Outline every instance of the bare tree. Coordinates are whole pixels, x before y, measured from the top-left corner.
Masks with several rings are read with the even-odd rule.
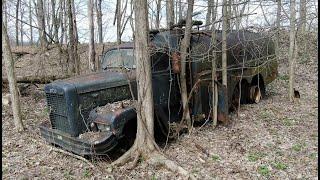
[[[43,0],[37,0],[37,18],[39,30],[40,42],[40,44],[41,48],[45,48],[47,45],[48,44],[45,31],[45,21],[43,5]]]
[[[233,6],[235,11],[234,12],[234,16],[236,16],[236,20],[235,24],[237,32],[240,28],[240,26],[242,19],[247,3],[244,3],[242,6],[241,10],[240,11],[239,13],[238,6],[239,5],[235,5]]]
[[[182,99],[184,115],[183,120],[187,120],[186,121],[190,130],[192,125],[191,123],[191,120],[190,115],[188,101],[187,89],[186,76],[186,66],[187,58],[188,48],[190,44],[191,33],[192,25],[192,17],[194,0],[188,0],[188,5],[186,21],[185,34],[181,44],[181,70],[180,74],[181,88],[181,99]]]
[[[93,8],[93,0],[88,0],[88,9],[89,27],[90,34],[89,37],[89,69],[94,72],[96,70],[95,63],[95,53],[94,36],[94,25]]]
[[[126,11],[128,3],[128,0],[127,0],[124,2],[124,6],[122,9],[121,0],[117,0],[116,10],[113,24],[114,26],[116,22],[117,24],[117,44],[121,44],[121,38],[126,26],[127,22],[128,22],[130,18],[129,16],[126,20],[125,17]],[[133,12],[134,11],[130,12],[133,13]]]
[[[29,17],[30,31],[30,42],[31,46],[33,43],[33,32],[32,21],[33,23],[32,18],[32,0],[29,0]]]
[[[138,126],[137,131],[136,145],[141,148],[140,151],[145,151],[145,147],[150,153],[155,149],[154,144],[154,115],[153,98],[151,72],[151,66],[150,55],[148,51],[148,25],[147,6],[146,1],[142,1],[136,0],[135,5],[135,9],[142,8],[136,12],[135,25],[136,29],[135,34],[135,57],[137,64],[137,81],[138,93],[137,122]]]
[[[260,6],[264,19],[268,26],[270,26],[270,23],[264,11],[263,4],[262,6],[262,1],[260,1],[259,5],[260,3]]]
[[[231,24],[231,18],[229,17],[232,17],[232,12],[231,8],[232,6],[233,0],[227,0],[226,4],[225,2],[226,9],[225,14],[227,18],[226,19],[226,26],[227,30],[230,30]]]
[[[280,49],[279,45],[280,33],[280,29],[281,13],[281,0],[277,0],[277,17],[276,22],[277,30],[276,45],[276,53],[278,61],[280,59],[279,55],[280,55],[279,51]]]
[[[306,0],[300,0],[300,4],[299,21],[299,27],[300,31],[296,33],[300,36],[297,37],[302,38],[297,41],[300,42],[299,45],[300,48],[303,49],[304,55],[303,57],[305,58],[309,58],[309,54],[307,48],[307,42],[308,42],[306,38],[306,26],[307,22],[306,5]],[[311,62],[313,62],[313,58],[311,58]],[[298,44],[297,42],[296,44]]]
[[[50,0],[43,0],[43,7],[45,20],[46,26],[46,31],[45,31],[47,36],[47,40],[49,44],[51,44],[53,39],[48,37],[52,37],[53,31],[51,30],[53,30],[52,26],[53,22],[50,20],[52,20],[51,16],[52,18],[52,12],[50,2],[51,4]]]
[[[215,82],[217,78],[216,77],[216,59],[217,61],[216,54],[216,48],[215,50],[216,42],[216,33],[215,24],[212,24],[211,28],[212,32],[211,36],[212,54],[212,93],[212,116],[213,124],[212,122],[213,127],[216,127],[217,123],[217,109],[218,95],[216,82]],[[212,7],[212,22],[215,22],[216,18],[216,9]],[[214,0],[209,0],[210,2],[210,4],[214,5]]]
[[[101,9],[102,0],[96,0],[96,9],[95,7],[96,11],[97,24],[98,28],[98,41],[99,43],[103,43],[103,39],[102,26],[102,7]]]
[[[208,0],[208,4],[206,18],[206,28],[205,26],[206,30],[209,30],[210,28],[211,18],[213,6],[214,2],[213,4],[213,0]]]
[[[59,20],[61,29],[60,44],[63,44],[64,41],[65,27],[64,21],[65,17],[64,19],[65,4],[65,0],[60,0],[59,2],[60,6],[59,4],[60,8],[59,13]]]
[[[167,0],[166,3],[166,12],[167,24],[167,28],[170,28],[174,23],[174,4],[173,0]]]
[[[55,1],[57,0],[51,0],[52,10],[51,15],[52,15],[53,31],[53,35],[55,43],[59,43],[59,33],[58,35],[59,31],[60,19],[58,17],[58,9],[61,8],[61,3],[59,3],[57,11],[56,8],[56,3]]]
[[[117,43],[118,45],[121,44],[121,0],[117,0],[116,9],[116,14],[115,12],[116,19],[115,17],[117,24]]]
[[[16,46],[20,45],[19,44],[19,12],[21,1],[22,0],[17,0],[16,5],[16,17],[15,26],[16,30],[15,28],[16,32]]]
[[[182,6],[182,2],[181,1],[183,0],[179,0],[178,4],[179,8],[179,17],[178,21],[182,20],[183,16],[182,18],[182,10],[183,12]]]
[[[80,73],[80,60],[78,52],[77,54],[78,46],[77,48],[78,44],[78,32],[77,28],[76,11],[75,4],[74,0],[71,0],[72,12],[72,16],[73,30],[74,42],[73,46],[73,50],[75,61],[74,59],[75,65],[75,71],[78,76]]]
[[[151,69],[151,65],[148,41],[149,34],[148,33],[148,23],[147,0],[134,0],[135,18],[135,29],[134,33],[135,41],[135,47],[136,71],[138,94],[138,101],[136,105],[137,117],[137,129],[136,138],[134,143],[132,147],[122,156],[113,163],[113,165],[120,165],[125,163],[134,158],[132,163],[129,168],[133,168],[138,161],[140,156],[147,157],[150,159],[150,163],[156,165],[163,165],[169,169],[191,179],[195,179],[194,177],[181,167],[174,162],[166,158],[164,155],[160,154],[159,149],[154,140],[154,112],[153,99]]]
[[[306,0],[300,0],[300,14],[299,12],[300,16],[300,26],[301,34],[304,34],[306,30],[306,22],[307,24],[306,15],[307,17],[306,12]]]
[[[64,31],[67,31],[68,27],[69,18],[68,13],[68,2],[65,2],[68,0],[63,0],[64,8],[64,19],[63,17],[64,24],[63,22],[64,26],[64,27],[62,31],[62,34],[64,34],[65,43],[67,44],[68,42],[68,33]]]
[[[5,27],[7,27],[8,23],[8,15],[6,14],[8,14],[7,10],[8,12],[7,7],[7,2],[5,1],[3,1],[2,11],[4,12],[4,19]]]
[[[156,21],[155,25],[156,29],[159,29],[160,27],[160,20],[161,6],[161,0],[157,0],[156,3],[157,6],[156,11]]]
[[[290,65],[289,63],[290,68],[289,77],[289,98],[292,102],[294,99],[294,68],[296,59],[294,50],[295,51],[297,49],[296,46],[297,45],[295,36],[296,34],[296,29],[295,25],[296,21],[296,15],[295,0],[290,0],[290,38],[289,55],[289,59]]]
[[[9,42],[9,38],[7,34],[7,29],[2,20],[2,32],[3,58],[5,63],[7,76],[8,76],[9,86],[11,96],[12,106],[14,121],[15,126],[18,131],[23,131],[24,127],[22,121],[20,103],[19,97],[16,80],[15,78],[14,67],[14,63],[13,58],[11,52],[11,48]]]
[[[23,24],[22,20],[23,22],[24,8],[21,4],[21,1],[20,3],[20,45],[23,46],[23,40],[24,42],[23,37],[24,32],[23,25]]]
[[[227,88],[227,51],[226,32],[228,27],[227,18],[228,18],[227,11],[227,0],[223,0],[223,4],[222,17],[223,20],[222,25],[222,78],[223,86],[224,84]]]
[[[75,40],[74,31],[73,14],[74,16],[72,9],[72,0],[67,0],[67,11],[69,23],[69,33],[68,31],[69,37],[68,51],[69,57],[69,62],[68,64],[69,68],[69,73],[72,74],[76,73],[75,62],[76,61],[75,59],[74,48],[76,43]]]
[[[150,55],[148,51],[148,24],[147,1],[143,0],[134,0],[135,18],[135,47],[136,71],[136,77],[138,92],[138,101],[136,105],[137,117],[137,131],[136,138],[134,144],[129,151],[127,151],[124,155],[114,162],[114,164],[121,164],[127,161],[133,156],[137,158],[141,155],[148,155],[155,150],[154,135],[154,116],[153,97],[151,75],[151,62],[149,57]]]

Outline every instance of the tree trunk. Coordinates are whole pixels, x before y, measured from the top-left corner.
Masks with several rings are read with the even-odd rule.
[[[187,122],[187,124],[190,131],[192,125],[190,115],[188,102],[187,91],[186,72],[186,66],[188,49],[190,44],[191,33],[192,25],[192,17],[194,0],[188,0],[188,5],[187,14],[185,31],[185,35],[182,41],[181,48],[181,70],[180,74],[181,88],[181,95],[185,117],[183,117],[183,121],[185,119]]]
[[[121,0],[117,0],[116,9],[116,19],[117,23],[116,21],[117,25],[117,44],[120,45],[121,43]]]
[[[156,15],[156,25],[155,23],[156,29],[158,29],[160,28],[160,20],[161,6],[161,0],[157,0],[157,4]]]
[[[296,13],[295,4],[295,0],[290,0],[290,38],[289,55],[289,59],[290,65],[289,63],[290,68],[289,77],[289,98],[292,102],[294,99],[294,70],[296,56],[295,58],[295,52],[294,52],[296,48],[294,47],[296,46],[295,39],[295,33],[296,35],[295,28]]]
[[[17,0],[16,7],[16,19],[15,23],[16,33],[16,46],[19,46],[19,20],[18,22],[19,16],[19,9],[21,0]]]
[[[175,1],[175,14],[174,12],[175,21],[174,22],[175,24],[178,23],[178,6],[179,8],[178,4],[179,5],[177,1]]]
[[[137,133],[135,143],[138,147],[140,151],[144,152],[147,151],[152,152],[155,148],[153,143],[154,141],[154,116],[153,97],[151,75],[151,62],[149,57],[150,55],[148,51],[148,22],[147,1],[143,0],[135,0],[135,57],[137,64],[137,70],[136,68],[137,76],[138,97],[137,118]]]
[[[75,66],[75,60],[74,47],[76,43],[75,41],[74,32],[73,21],[72,4],[72,0],[67,0],[67,11],[69,22],[69,41],[68,47],[69,61],[68,65],[69,67],[69,74],[74,74],[76,73]]]
[[[102,25],[102,11],[101,6],[102,0],[96,0],[96,10],[97,18],[98,34],[98,41],[99,43],[103,43]]]
[[[300,3],[300,21],[299,20],[300,27],[299,36],[297,36],[301,38],[300,42],[299,40],[298,40],[300,43],[299,47],[304,50],[302,51],[305,52],[305,56],[302,58],[308,58],[309,54],[307,49],[306,30],[307,19],[306,18],[307,14],[306,13],[306,0],[301,0]],[[311,58],[311,62],[313,63],[313,59],[315,58]],[[296,40],[296,44],[298,44],[297,42]]]
[[[217,86],[215,82],[216,78],[216,59],[217,61],[216,54],[215,50],[216,51],[215,47],[217,43],[216,42],[216,31],[215,26],[213,23],[211,27],[212,33],[211,37],[212,53],[212,92],[212,118],[213,122],[211,126],[216,127],[217,123],[217,104],[218,100],[217,91]],[[216,20],[216,12],[215,8],[212,7],[212,22],[215,22]],[[214,5],[214,0],[210,0],[211,4]]]
[[[65,32],[64,34],[65,44],[68,44],[68,35],[67,31],[68,27],[68,17],[69,19],[68,12],[68,1],[66,4],[66,0],[63,0],[64,6],[64,32]]]
[[[73,18],[72,20],[73,24],[73,28],[74,32],[73,32],[75,39],[75,43],[78,44],[78,35],[77,26],[76,13],[75,4],[74,0],[72,0],[71,7],[72,5],[72,14],[73,14],[72,18]]]
[[[182,20],[183,19],[182,14],[183,9],[182,8],[182,2],[181,1],[183,0],[179,0],[179,20],[178,21]]]
[[[167,28],[170,28],[174,23],[174,4],[173,0],[167,0],[166,3],[167,1],[166,6],[166,10],[167,24]]]
[[[54,38],[55,38],[55,30],[56,22],[55,18],[56,20],[55,16],[56,12],[55,13],[56,4],[56,0],[51,0],[51,3],[49,2],[47,3],[50,3],[51,5],[51,11],[48,12],[48,16],[51,12],[51,28],[52,26],[50,36]],[[49,4],[48,5],[48,10],[49,8]]]
[[[29,17],[30,31],[30,45],[33,45],[33,34],[32,19],[32,0],[29,0]]]
[[[8,15],[7,17],[8,12],[6,11],[8,11],[7,6],[7,2],[5,1],[3,1],[3,7],[2,7],[4,14],[4,23],[6,28],[8,24]]]
[[[38,8],[37,13],[38,11],[37,17],[39,29],[40,40],[40,44],[41,48],[45,48],[46,47],[48,43],[46,38],[45,29],[45,21],[43,5],[43,0],[37,0],[37,10]]]
[[[53,30],[53,34],[54,40],[56,44],[59,43],[59,34],[58,36],[59,28],[59,20],[57,16],[58,16],[58,12],[56,10],[55,5],[55,1],[57,0],[51,0],[52,10],[52,14]],[[62,4],[57,5],[61,7],[59,8],[62,8],[61,5]]]
[[[53,31],[52,32],[53,28],[52,29],[53,20],[51,19],[52,15],[52,12],[50,4],[50,0],[43,0],[43,2],[44,8],[43,6],[44,12],[44,16],[46,19],[45,18],[46,28],[47,26],[46,31],[46,33],[48,37],[48,38],[47,40],[50,45],[52,42],[52,38],[49,38],[49,37],[52,37]]]
[[[223,86],[224,84],[227,88],[227,47],[226,36],[226,32],[228,27],[227,18],[228,18],[227,13],[227,0],[223,0],[223,5],[222,20],[223,18],[222,27],[222,78]]]
[[[94,36],[94,25],[93,8],[93,0],[88,0],[88,9],[89,27],[90,34],[89,37],[89,56],[88,54],[89,60],[89,68],[93,73],[96,69],[95,64],[95,53]]]
[[[23,29],[23,25],[22,20],[23,22],[24,7],[23,9],[22,5],[20,5],[20,45],[23,46],[23,40],[24,42],[23,37],[24,30]]]
[[[64,21],[65,18],[64,17],[65,4],[65,0],[60,0],[60,6],[59,17],[60,21],[59,19],[61,29],[60,44],[62,45],[64,42],[65,26]]]
[[[11,52],[11,48],[9,42],[9,38],[7,34],[7,30],[3,22],[2,23],[2,32],[3,58],[5,63],[7,76],[8,76],[10,95],[11,93],[11,98],[12,106],[13,116],[15,127],[18,131],[23,131],[24,127],[22,121],[20,103],[18,91],[15,77],[14,68],[14,61]]]
[[[148,156],[155,151],[156,147],[154,140],[154,112],[153,99],[151,70],[151,66],[150,55],[148,51],[148,36],[149,38],[148,29],[148,20],[147,1],[143,0],[135,0],[134,3],[135,17],[134,46],[135,55],[136,63],[136,78],[138,93],[138,101],[136,105],[137,117],[137,127],[136,138],[134,143],[132,147],[123,155],[113,163],[115,165],[124,164],[132,158],[134,158],[133,165],[136,164],[140,156]]]
[[[154,10],[153,1],[151,2],[150,3],[148,6],[150,9],[151,10],[147,10],[151,12],[150,19],[148,22],[149,22],[149,29],[153,29],[153,25],[154,21],[153,19],[154,17],[154,13],[153,15]]]
[[[225,3],[226,5],[226,12],[225,10],[226,14],[226,18],[227,16],[226,22],[226,26],[227,30],[230,30],[231,25],[231,21],[230,17],[232,17],[232,12],[231,8],[233,1],[234,0],[229,0]]]
[[[75,71],[78,76],[80,73],[80,60],[79,56],[77,52],[77,46],[79,41],[78,40],[78,35],[76,19],[76,12],[74,0],[72,0],[71,4],[72,8],[72,12],[73,16],[72,14],[73,31],[74,41],[73,50],[75,66]]]
[[[281,13],[281,0],[277,0],[277,17],[276,21],[277,31],[276,41],[275,46],[276,44],[276,51],[277,59],[279,62],[280,58],[280,49],[279,45],[280,33],[280,29]]]
[[[206,25],[205,29],[208,30],[210,29],[211,18],[213,6],[214,2],[213,4],[213,0],[208,0],[208,5],[206,17]]]
[[[300,0],[300,22],[301,30],[301,34],[304,34],[306,30],[306,22],[307,24],[306,17],[306,0]]]

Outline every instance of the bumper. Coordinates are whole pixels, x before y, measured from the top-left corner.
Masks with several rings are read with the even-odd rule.
[[[106,155],[106,153],[112,150],[118,143],[116,136],[115,136],[110,132],[107,133],[102,136],[97,140],[93,142],[91,142],[81,139],[77,137],[73,137],[68,134],[63,132],[56,129],[52,129],[48,123],[44,121],[39,127],[41,136],[44,137],[47,142],[57,145],[61,147],[66,150],[70,151],[76,154],[84,156],[85,155]]]

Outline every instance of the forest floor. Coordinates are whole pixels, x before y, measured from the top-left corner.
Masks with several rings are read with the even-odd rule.
[[[267,86],[267,97],[257,104],[241,105],[239,116],[235,114],[230,114],[231,122],[228,126],[219,125],[213,130],[210,124],[201,128],[195,127],[191,134],[183,134],[179,139],[169,143],[163,152],[170,159],[176,162],[191,173],[198,179],[317,179],[318,173],[318,68],[317,50],[309,60],[298,59],[296,70],[296,89],[300,91],[301,98],[293,102],[288,101],[288,64],[286,60],[281,61],[279,65],[279,75],[277,79]],[[118,168],[109,167],[111,161],[95,158],[91,160],[96,168],[91,168],[89,164],[83,161],[56,151],[40,136],[38,125],[48,119],[45,98],[32,94],[21,97],[23,120],[27,130],[19,134],[14,131],[13,117],[11,107],[2,105],[2,175],[3,179],[114,179],[184,179],[178,175],[161,167],[156,167],[144,163],[144,159],[140,159],[140,163],[132,170],[127,170],[125,166]],[[2,91],[2,97],[9,92],[5,87]],[[206,153],[199,149],[200,146],[207,151]],[[283,59],[288,58],[283,55]],[[283,54],[287,53],[284,49]]]

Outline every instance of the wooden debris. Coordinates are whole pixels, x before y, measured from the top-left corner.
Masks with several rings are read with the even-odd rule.
[[[21,76],[17,76],[16,79],[17,83],[29,83],[44,84],[49,83],[53,81],[59,79],[63,79],[68,77],[66,76],[53,76],[41,77],[27,76],[23,77]],[[5,83],[7,84],[8,83],[8,79],[6,77],[2,77],[2,81],[3,85]]]

